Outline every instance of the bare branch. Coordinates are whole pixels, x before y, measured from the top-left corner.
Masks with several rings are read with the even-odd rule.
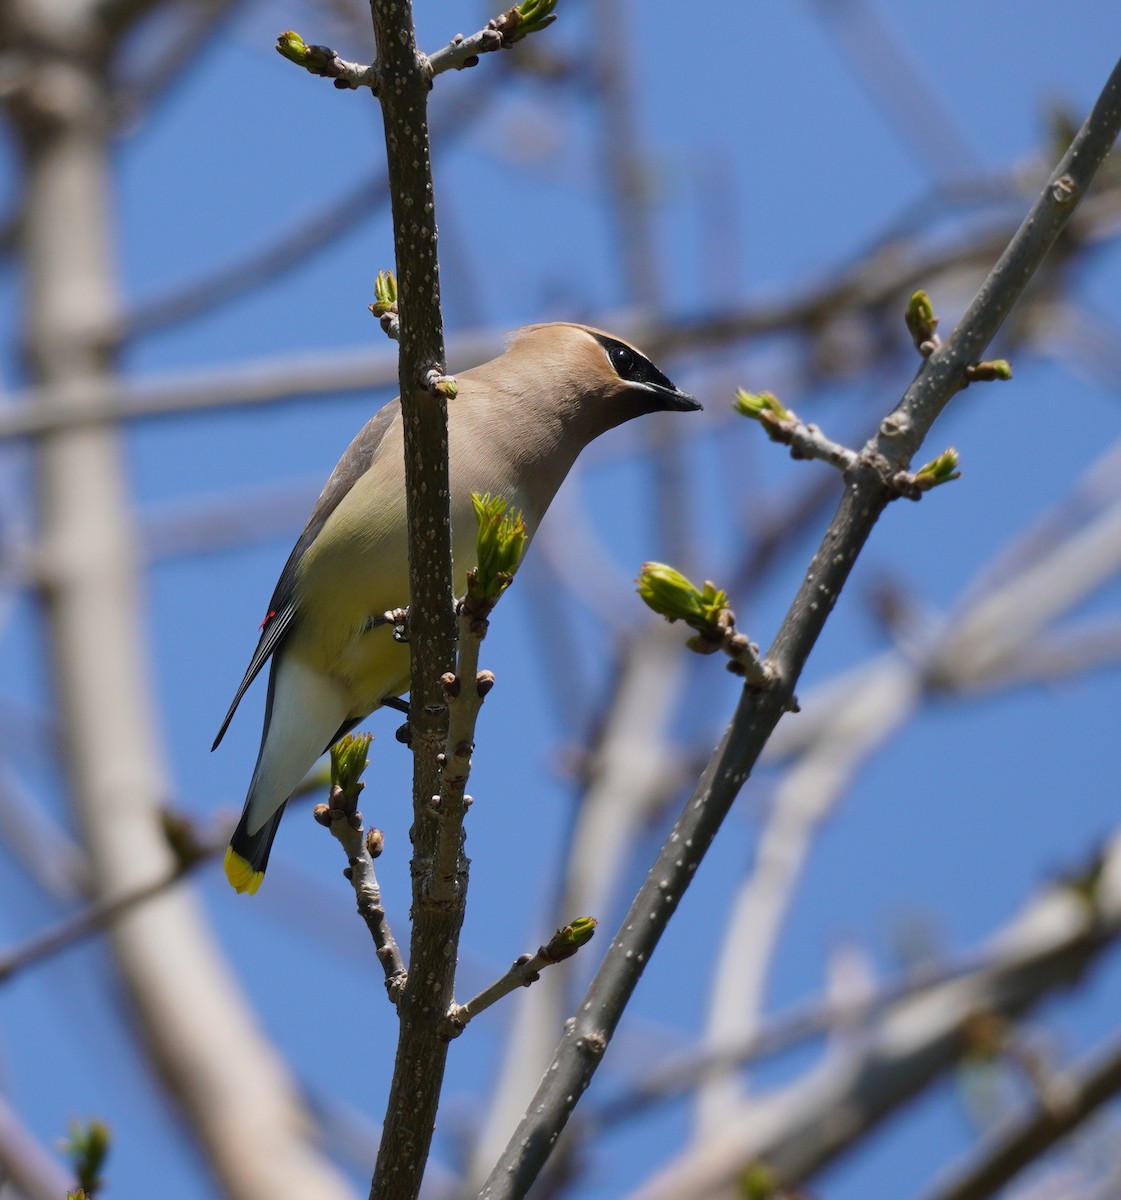
[[[952,113],[929,84],[921,66],[876,7],[865,0],[815,0],[813,5],[826,28],[832,31],[858,79],[875,102],[878,115],[890,125],[911,155],[937,182],[956,177],[967,171],[976,171],[979,165],[976,154],[956,125]]]
[[[422,74],[426,82],[449,70],[459,70],[476,65],[481,54],[508,48],[523,38],[548,26],[556,18],[551,14],[557,0],[524,0],[519,4],[489,21],[483,29],[467,37],[458,34],[446,46],[429,57],[419,55]],[[352,90],[368,86],[375,95],[380,94],[383,82],[383,73],[378,62],[368,65],[353,63],[343,59],[329,47],[306,44],[295,31],[287,31],[278,37],[277,50],[283,56],[313,74],[333,79],[336,88]],[[386,48],[380,46],[383,56]]]
[[[382,86],[380,90],[392,206],[399,302],[400,391],[404,438],[408,528],[411,679],[409,728],[414,759],[413,792],[414,830],[413,913],[408,982],[399,1004],[401,1027],[383,1134],[371,1188],[371,1200],[381,1195],[416,1196],[427,1160],[446,1060],[446,1045],[437,1034],[453,998],[455,961],[465,902],[466,860],[462,861],[462,881],[452,903],[434,904],[428,896],[438,833],[429,805],[440,790],[439,756],[446,742],[448,714],[440,680],[451,668],[456,629],[452,589],[446,396],[439,390],[427,391],[422,383],[431,373],[446,374],[439,286],[439,268],[427,112],[428,84],[423,56],[418,52],[410,0],[370,0]]]
[[[925,1194],[925,1200],[988,1200],[1021,1171],[1032,1164],[1121,1091],[1121,1039],[1115,1039],[1077,1068],[1063,1073],[1053,1080],[1056,1101],[1050,1104],[1040,1102],[1011,1118],[991,1132],[977,1154]]]
[[[232,16],[243,0],[194,0],[189,5],[177,5],[177,25],[171,42],[126,85],[118,90],[111,100],[114,116],[119,128],[141,119],[152,120],[155,105],[168,94],[205,48],[208,40],[216,36],[223,21]],[[165,0],[161,0],[169,8],[173,6]]]
[[[844,499],[767,656],[779,670],[780,684],[766,693],[745,693],[722,741],[639,892],[624,923],[625,934],[616,938],[559,1046],[544,1081],[482,1191],[488,1199],[524,1196],[599,1063],[624,1007],[685,888],[792,695],[795,684],[858,555],[891,496],[885,480],[906,467],[939,414],[962,385],[966,366],[977,361],[1082,197],[1121,129],[1121,67],[1119,63],[1089,118],[951,337],[928,358],[894,413],[883,421],[878,438],[862,452],[863,464],[852,471]]]
[[[113,430],[57,424],[37,448],[36,468],[42,532],[40,600],[50,644],[70,792],[87,851],[93,895],[106,902],[165,877],[174,859],[160,820],[167,784],[142,634],[145,624],[137,554],[118,439]],[[260,1033],[189,892],[178,888],[135,908],[111,926],[110,945],[143,1042],[160,1080],[195,1132],[229,1197],[347,1195],[344,1181],[311,1144],[309,1116],[289,1075]],[[23,145],[26,182],[24,197],[25,342],[30,375],[54,404],[80,411],[94,393],[113,388],[118,308],[109,234],[111,94],[96,39],[60,47],[45,36],[36,45],[56,92],[49,122],[34,110],[33,96],[13,100],[10,111]],[[71,19],[64,6],[37,11],[36,17]],[[34,40],[41,31],[8,30],[9,35]],[[251,1161],[243,1149],[248,1143],[261,1151]]]
[[[528,987],[539,980],[541,970],[571,958],[592,936],[596,922],[590,918],[581,918],[557,931],[547,944],[540,947],[534,955],[525,954],[518,958],[504,975],[465,1004],[454,1006],[448,1017],[448,1023],[453,1036],[457,1036],[473,1018],[518,988]]]
[[[230,831],[224,830],[220,838],[201,843],[194,849],[195,857],[176,860],[166,874],[134,889],[109,898],[96,901],[42,934],[36,935],[15,947],[0,953],[0,984],[6,983],[19,972],[61,952],[104,930],[135,908],[162,894],[174,886],[201,862],[216,855],[225,845]]]
[[[48,388],[34,388],[13,397],[14,403],[0,413],[0,440],[38,436],[57,429],[97,426],[121,420],[168,416],[209,410],[290,402],[316,396],[362,393],[399,384],[396,355],[363,350],[355,352],[273,358],[227,370],[174,375],[156,381],[92,381],[87,403],[80,405]],[[456,347],[467,361],[480,361],[501,351],[498,335],[482,333],[457,340]]]
[[[790,446],[791,456],[796,459],[818,459],[835,467],[844,473],[856,465],[859,456],[856,452],[826,437],[817,426],[801,421],[794,412],[788,409],[770,392],[755,394],[740,388],[735,399],[735,410],[750,419],[759,420],[771,440]]]
[[[1121,570],[1121,498],[1073,531],[1048,553],[1042,553],[1010,580],[974,601],[965,618],[949,624],[943,644],[932,652],[927,670],[932,686],[972,687],[989,686],[1007,672],[1016,670],[1027,648],[1040,638],[1048,624]]]
[[[817,999],[775,1017],[750,1032],[740,1032],[707,1050],[689,1051],[641,1076],[614,1099],[595,1108],[596,1123],[609,1125],[638,1118],[652,1108],[692,1091],[701,1083],[716,1082],[751,1065],[814,1040],[847,1030],[857,1035],[903,1002],[934,994],[948,983],[973,979],[981,990],[992,979],[1008,969],[1007,952],[999,932],[986,950],[944,967],[927,967],[858,999]],[[1049,981],[1055,961],[1079,964],[1070,967],[1071,976],[1081,976],[1112,950],[1121,931],[1104,931],[1099,939],[1087,939],[1085,927],[1076,924],[1065,938],[1054,942],[1046,939],[1016,952],[1015,967],[1028,978]],[[1019,913],[1008,926],[1008,931],[1016,929],[1023,916]],[[734,1111],[734,1105],[726,1104],[723,1117]],[[742,1102],[742,1093],[736,1092],[736,1104]]]
[[[74,1176],[43,1148],[0,1095],[0,1178],[25,1200],[58,1200],[69,1193],[74,1186]]]
[[[42,387],[12,394],[10,406],[0,411],[0,441],[33,436],[64,425],[110,421],[278,402],[389,385],[397,378],[387,357],[335,352],[320,357],[303,355],[199,375],[195,383],[180,373],[166,380],[140,379],[114,382],[112,387],[91,380],[88,404],[78,409]],[[928,286],[946,272],[991,262],[1008,240],[1009,230],[1003,226],[995,231],[986,226],[951,248],[893,247],[885,260],[860,261],[848,273],[809,293],[786,300],[732,308],[696,319],[663,319],[634,310],[598,316],[595,323],[615,330],[655,352],[670,355],[689,349],[714,349],[781,332],[819,333],[841,312],[878,314],[882,307],[922,283]],[[1121,189],[1121,178],[1107,183],[1081,207],[1071,222],[1077,244],[1086,249],[1118,236],[1117,196]],[[480,331],[454,339],[451,356],[456,362],[479,363],[500,353],[501,340],[496,332]]]
[[[891,1006],[876,1023],[827,1056],[816,1070],[783,1089],[732,1108],[718,1132],[694,1144],[637,1192],[633,1200],[668,1200],[686,1193],[694,1200],[725,1200],[749,1163],[764,1163],[776,1188],[803,1183],[939,1075],[968,1049],[967,1023],[982,1012],[1014,1020],[1080,976],[1121,933],[1121,837],[1115,836],[1105,850],[1091,895],[1064,884],[1054,885],[1032,901],[990,944],[986,964],[977,971],[942,983]]]
[[[354,888],[358,912],[372,936],[377,956],[385,974],[386,991],[395,1006],[401,997],[408,978],[401,950],[389,926],[373,861],[382,852],[383,836],[377,828],[364,831],[362,815],[357,809],[358,798],[364,786],[360,778],[367,764],[366,756],[373,737],[367,734],[348,734],[331,747],[331,785],[329,803],[317,805],[313,811],[314,820],[329,829],[346,853],[348,865],[343,872]]]

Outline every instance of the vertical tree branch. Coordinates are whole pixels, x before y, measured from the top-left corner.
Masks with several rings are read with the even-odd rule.
[[[41,532],[40,589],[65,740],[68,782],[89,858],[90,877],[96,900],[106,900],[166,876],[174,865],[159,811],[168,791],[142,637],[146,624],[122,451],[116,427],[58,424],[40,437],[36,462]],[[30,6],[9,16],[13,55],[33,64],[8,100],[25,167],[23,247],[26,288],[25,348],[30,376],[61,409],[81,409],[114,378],[118,308],[112,259],[110,153],[112,121],[105,32],[81,6]],[[260,1035],[188,892],[180,888],[132,912],[113,926],[110,943],[134,1016],[161,1079],[200,1139],[226,1194],[239,1200],[313,1195],[342,1200],[348,1189],[308,1143],[310,1121],[286,1072]]]
[[[413,1197],[418,1193],[431,1140],[448,1049],[437,1030],[453,999],[454,975],[467,884],[466,861],[461,854],[455,897],[443,904],[432,901],[429,887],[438,826],[430,802],[441,791],[437,756],[445,748],[447,709],[439,678],[452,668],[456,632],[452,590],[446,401],[426,380],[445,371],[433,189],[426,109],[429,84],[426,59],[418,50],[409,0],[370,0],[380,71],[379,98],[382,106],[392,206],[400,318],[400,386],[404,431],[410,567],[411,731],[414,757],[413,920],[408,980],[400,1005],[400,1035],[385,1122],[370,1197]]]

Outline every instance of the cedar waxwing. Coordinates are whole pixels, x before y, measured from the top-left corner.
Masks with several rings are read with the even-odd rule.
[[[399,398],[380,410],[357,435],[332,473],[283,569],[268,608],[260,640],[213,745],[218,746],[245,691],[270,657],[271,663],[261,745],[245,805],[225,857],[226,876],[237,891],[257,892],[287,799],[325,750],[376,708],[401,696],[410,686],[409,650],[394,640],[385,613],[408,604],[408,577],[403,437]],[[476,525],[471,493],[491,493],[522,512],[530,537],[580,451],[597,436],[631,418],[661,410],[695,411],[701,404],[680,390],[634,347],[601,331],[574,323],[533,325],[518,332],[502,357],[457,375],[458,393],[448,401],[452,547],[456,595],[465,591],[467,568],[474,566]]]

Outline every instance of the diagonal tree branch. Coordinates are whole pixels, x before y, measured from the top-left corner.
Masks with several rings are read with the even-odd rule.
[[[0,1096],[0,1186],[10,1184],[14,1193],[18,1193],[22,1200],[56,1200],[68,1194],[74,1185],[74,1176],[43,1148],[4,1099]]]
[[[390,197],[385,169],[378,169],[311,215],[297,221],[262,248],[251,251],[239,260],[223,266],[212,274],[178,287],[141,305],[125,321],[124,337],[131,339],[197,317],[276,280],[297,269],[337,239],[375,215]],[[481,82],[479,87],[469,89],[447,108],[443,124],[444,138],[451,139],[471,125],[493,100],[498,84]]]
[[[1121,1039],[1115,1039],[1078,1068],[1063,1074],[1054,1081],[1059,1102],[1049,1105],[1038,1102],[998,1127],[970,1160],[924,1195],[924,1200],[984,1200],[997,1194],[1001,1188],[1079,1126],[1104,1104],[1121,1092]]]
[[[1088,119],[952,335],[928,359],[847,478],[846,493],[767,656],[779,674],[779,685],[762,694],[744,693],[726,733],[651,870],[557,1050],[543,1082],[482,1191],[487,1199],[523,1197],[545,1162],[559,1134],[594,1073],[644,967],[692,875],[788,704],[804,665],[866,540],[891,497],[890,479],[908,464],[939,414],[964,384],[966,368],[980,357],[1078,204],[1121,129],[1121,66],[1119,62]]]
[[[800,722],[780,728],[768,744],[767,757],[790,754],[796,743],[798,756],[777,783],[757,845],[753,870],[741,885],[728,924],[712,991],[708,1042],[713,1049],[749,1040],[761,1024],[764,992],[782,928],[816,832],[862,766],[931,698],[1000,688],[1086,662],[1088,652],[1099,666],[1116,658],[1118,637],[1111,624],[1089,630],[1074,642],[1056,636],[1054,623],[1093,595],[1103,582],[1121,573],[1121,502],[1115,499],[1098,514],[1084,479],[1041,523],[1050,527],[1056,513],[1064,514],[1062,542],[1045,546],[1032,537],[1033,560],[1019,559],[1019,568],[987,593],[972,585],[965,589],[971,598],[908,639],[908,643],[824,686],[824,695],[804,697]],[[742,1094],[742,1082],[725,1071],[702,1082],[699,1109],[708,1129],[719,1127]],[[1079,513],[1071,498],[1082,495]],[[1105,455],[1104,464],[1116,459],[1116,452]]]
[[[1121,932],[1121,837],[1115,836],[1105,848],[1091,894],[1057,883],[1032,900],[990,945],[984,966],[895,1003],[866,1031],[857,1030],[812,1072],[776,1092],[735,1107],[718,1133],[695,1144],[641,1187],[631,1200],[669,1200],[687,1193],[694,1200],[725,1200],[736,1193],[737,1183],[750,1163],[761,1164],[775,1189],[803,1184],[962,1057],[968,1048],[967,1023],[981,1013],[1014,1021],[1060,989],[1071,986]]]

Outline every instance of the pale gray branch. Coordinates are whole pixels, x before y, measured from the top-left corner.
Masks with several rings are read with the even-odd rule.
[[[68,405],[65,397],[47,395],[36,389],[11,394],[11,404],[0,409],[0,441],[29,437],[70,423],[98,423],[257,404],[266,404],[386,386],[396,382],[395,360],[383,354],[341,350],[322,356],[298,355],[190,377],[179,374],[167,379],[114,380],[111,385],[91,380],[88,403],[79,410]],[[852,310],[876,314],[918,284],[931,289],[942,275],[970,265],[979,272],[1006,244],[1009,228],[975,230],[954,247],[892,246],[882,259],[862,260],[844,274],[807,293],[729,309],[697,319],[664,319],[634,309],[597,316],[594,323],[615,330],[657,356],[689,350],[717,349],[774,333],[802,331],[813,336],[829,326],[830,320]],[[1081,207],[1073,222],[1078,246],[1088,248],[1118,236],[1117,197],[1121,192],[1120,178],[1107,184]],[[452,363],[471,365],[494,357],[501,349],[501,338],[492,330],[458,336],[450,342]]]
[[[10,1183],[24,1200],[60,1200],[75,1187],[75,1180],[72,1172],[63,1166],[43,1148],[0,1095],[0,1189],[7,1191],[4,1185]]]
[[[294,401],[321,396],[360,393],[399,385],[396,353],[360,350],[276,357],[227,369],[173,374],[163,378],[127,381],[114,378],[91,381],[82,405],[46,386],[12,394],[12,403],[0,409],[0,441],[37,436],[58,429],[101,425],[118,421]],[[458,365],[471,366],[501,352],[501,340],[495,332],[463,335],[454,344]]]
[[[686,1194],[693,1200],[734,1200],[743,1169],[753,1162],[764,1162],[776,1188],[803,1183],[956,1061],[968,1046],[963,1027],[970,1016],[981,1011],[1015,1019],[1079,977],[1121,933],[1121,837],[1115,836],[1104,852],[1102,870],[1092,899],[1065,885],[1055,885],[1033,901],[989,944],[985,965],[972,973],[943,982],[890,1006],[876,1023],[827,1055],[816,1069],[788,1087],[734,1107],[718,1132],[693,1144],[634,1194],[633,1200],[671,1200]]]
[[[919,62],[893,30],[890,22],[869,0],[814,0],[813,6],[826,28],[832,31],[857,77],[874,101],[877,113],[895,132],[910,154],[937,180],[952,179],[967,171],[976,171],[980,165],[963,132],[956,127],[951,110],[930,85]]]
[[[137,552],[119,440],[114,429],[55,421],[37,448],[37,482],[42,533],[40,590],[65,745],[67,780],[86,848],[95,899],[110,901],[165,877],[174,862],[160,816],[168,790],[142,631],[146,627]],[[349,1189],[312,1145],[309,1116],[288,1073],[262,1036],[189,893],[179,888],[134,909],[111,927],[110,942],[120,979],[157,1075],[195,1133],[228,1196],[249,1200],[310,1194],[341,1200]],[[95,393],[113,390],[118,305],[110,249],[110,90],[91,30],[73,47],[57,28],[37,49],[54,85],[53,121],[38,121],[31,105],[14,100],[11,119],[20,124],[26,170],[24,196],[25,341],[29,366],[45,407],[81,412]],[[43,7],[36,20],[70,20],[66,5]],[[143,7],[125,4],[119,14],[123,23]]]
[[[198,316],[272,282],[297,269],[351,229],[374,217],[389,201],[388,182],[384,168],[371,172],[340,196],[273,237],[271,242],[210,274],[143,303],[125,318],[123,336],[131,339]],[[490,79],[456,97],[454,105],[445,105],[440,114],[442,138],[445,146],[475,121],[495,97],[496,83]]]
[[[1011,1118],[994,1130],[971,1159],[924,1195],[925,1200],[988,1200],[1021,1171],[1033,1163],[1121,1091],[1121,1039],[1115,1039],[1078,1067],[1063,1073],[1053,1081],[1058,1100],[1050,1105],[1036,1104]]]

